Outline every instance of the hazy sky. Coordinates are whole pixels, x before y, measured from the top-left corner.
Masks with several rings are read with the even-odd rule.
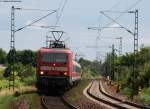
[[[150,23],[149,21],[150,17],[149,11],[150,9],[149,4],[150,6],[150,0],[68,0],[58,25],[59,26],[58,30],[62,30],[66,32],[64,35],[64,39],[69,39],[66,44],[72,49],[74,53],[84,54],[86,58],[93,60],[96,56],[96,51],[99,52],[100,58],[103,58],[106,52],[110,52],[111,50],[110,46],[114,43],[117,49],[120,41],[115,39],[117,37],[123,37],[123,52],[129,52],[133,51],[133,36],[129,34],[129,33],[122,29],[105,29],[100,32],[86,29],[89,27],[93,27],[104,26],[111,21],[99,13],[104,10],[123,11],[132,8],[131,10],[139,9],[139,41],[140,45],[143,44],[146,46],[150,46],[150,37],[148,37],[150,33],[149,27]],[[22,3],[4,3],[0,2],[0,47],[9,52],[10,46],[10,18],[11,6],[13,5],[16,7],[38,9],[50,10],[54,10],[58,9],[58,16],[60,13],[60,11],[65,0],[22,0]],[[52,34],[48,33],[48,29],[42,29],[35,27],[29,27],[17,32],[16,32],[15,36],[16,40],[16,49],[31,49],[36,50],[41,47],[45,46],[45,37],[47,34],[50,35]],[[15,13],[16,17],[15,23],[16,21],[16,29],[17,29],[29,23],[30,22],[47,14],[48,12],[33,11],[21,10],[16,10]],[[117,21],[124,26],[133,31],[134,25],[134,14],[123,14]],[[55,25],[56,19],[56,13],[39,22],[35,25],[40,25],[51,26]],[[119,13],[105,13],[114,18],[120,15]],[[89,46],[95,46],[97,41],[99,47],[98,49],[94,48],[90,48]],[[137,1],[141,1],[137,5],[133,7],[133,6]],[[114,23],[112,23],[111,26],[118,26]]]

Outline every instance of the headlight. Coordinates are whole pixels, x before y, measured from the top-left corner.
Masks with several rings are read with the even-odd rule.
[[[68,73],[66,72],[64,72],[64,74],[66,77]]]
[[[42,71],[41,70],[40,75],[44,75],[44,72]]]

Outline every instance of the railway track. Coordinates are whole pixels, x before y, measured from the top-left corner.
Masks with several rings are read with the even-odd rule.
[[[101,82],[97,81],[93,81],[90,86],[87,90],[87,94],[92,98],[98,101],[99,102],[107,105],[110,106],[115,109],[117,108],[118,109],[150,109],[143,106],[136,104],[125,101],[122,101],[111,96],[105,93],[103,88]]]
[[[43,96],[45,95],[41,96],[41,103],[43,107],[43,109],[78,109],[78,108],[71,104],[62,96]]]
[[[100,80],[99,84],[99,88],[100,92],[106,96],[119,102],[121,102],[130,106],[132,106],[139,109],[150,109],[150,108],[137,104],[132,102],[126,101],[124,101],[120,99],[110,95],[106,92],[102,86],[102,82]]]

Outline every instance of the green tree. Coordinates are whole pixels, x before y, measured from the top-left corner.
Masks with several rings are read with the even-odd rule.
[[[19,62],[21,62],[23,65],[32,64],[34,60],[34,55],[32,51],[30,50],[25,50],[21,51],[18,51],[17,54],[19,58],[19,60],[18,58]]]
[[[1,47],[0,50],[0,64],[5,64],[7,60],[6,59],[6,53]]]
[[[17,54],[16,50],[15,49],[11,49],[7,55],[7,61],[9,64],[13,64],[17,62],[18,61]]]
[[[91,61],[81,58],[79,60],[80,65],[81,64],[83,75],[86,76],[91,77],[89,76],[93,77],[92,76],[94,77],[100,74],[100,70],[101,62],[94,60],[96,61]]]
[[[37,51],[33,51],[33,59],[32,64],[35,68],[37,64],[37,58],[38,54]]]

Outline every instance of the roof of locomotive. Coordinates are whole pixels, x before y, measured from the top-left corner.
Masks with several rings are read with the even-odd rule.
[[[56,52],[63,53],[72,53],[71,49],[67,48],[41,48],[37,51],[42,52],[55,52],[58,53]]]

